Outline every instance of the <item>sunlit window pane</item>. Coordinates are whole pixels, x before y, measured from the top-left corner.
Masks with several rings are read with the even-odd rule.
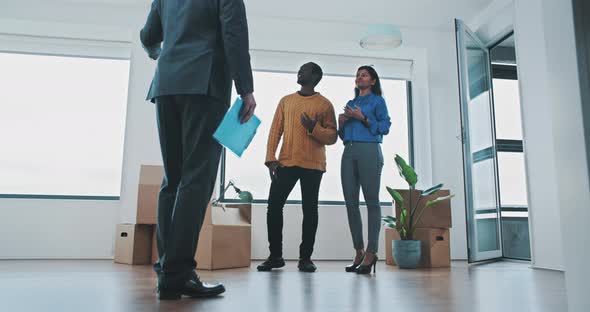
[[[0,83],[2,94],[0,105],[0,141],[2,145],[0,156],[0,194],[92,196],[120,196],[120,191],[129,70],[129,60],[124,60],[0,53]]]
[[[262,122],[257,134],[247,151],[239,158],[228,152],[225,167],[225,180],[235,180],[237,185],[252,192],[256,199],[267,200],[270,186],[270,179],[267,169],[264,164],[268,135],[276,107],[283,96],[296,92],[300,88],[296,83],[296,73],[263,72],[257,71],[254,75],[254,82],[258,90],[264,90],[255,93],[258,106],[256,112]],[[393,159],[396,153],[408,159],[409,151],[408,107],[406,81],[386,79],[381,81],[385,100],[392,120],[392,126],[389,135],[385,136],[382,146],[385,162],[382,178],[382,184],[380,197],[381,201],[391,201],[390,196],[385,189],[385,185],[397,188],[408,187],[398,173]],[[320,192],[320,201],[343,201],[343,197],[340,176],[340,162],[344,147],[340,139],[336,144],[327,147],[327,171],[323,177]],[[354,76],[346,77],[325,75],[316,90],[332,102],[337,116],[348,101],[354,97]],[[297,183],[288,200],[301,200],[301,190]],[[231,190],[227,197],[232,198]],[[232,99],[238,96],[234,93]]]

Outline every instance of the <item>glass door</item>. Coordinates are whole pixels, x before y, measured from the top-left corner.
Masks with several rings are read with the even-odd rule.
[[[469,263],[502,257],[502,243],[501,236],[497,165],[497,154],[495,140],[493,100],[492,96],[490,62],[489,50],[474,33],[470,31],[462,21],[456,19],[456,31],[461,114],[466,204],[468,252]]]

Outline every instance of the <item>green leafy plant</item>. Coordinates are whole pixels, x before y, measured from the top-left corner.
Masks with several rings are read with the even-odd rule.
[[[408,183],[408,203],[407,207],[402,195],[391,187],[386,187],[394,202],[394,204],[398,204],[401,208],[401,212],[398,220],[393,216],[386,216],[382,218],[385,225],[396,230],[399,234],[402,240],[412,240],[416,227],[426,210],[432,206],[440,202],[452,199],[454,195],[443,196],[432,200],[427,201],[423,209],[416,215],[420,203],[424,197],[435,194],[442,189],[443,184],[439,184],[420,192],[416,202],[413,206],[412,199],[412,193],[418,181],[418,176],[412,167],[400,156],[396,154],[395,159],[400,176]]]

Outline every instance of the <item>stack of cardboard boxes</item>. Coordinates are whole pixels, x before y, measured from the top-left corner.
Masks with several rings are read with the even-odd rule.
[[[195,258],[198,269],[220,269],[250,266],[251,252],[251,204],[236,204],[234,205],[226,205],[225,208],[210,205],[207,210],[200,233],[198,246]],[[121,224],[117,225],[115,248],[115,262],[126,264],[152,264],[158,260],[156,233],[157,213],[157,199],[163,176],[163,168],[159,166],[153,166],[141,165],[137,206],[136,224]]]
[[[163,175],[163,168],[160,166],[150,166],[142,165],[140,171],[136,217],[136,224],[118,224],[116,229],[115,254],[114,262],[119,263],[136,265],[151,264],[157,260],[157,250],[154,239],[157,220],[157,199]]]
[[[433,205],[423,212],[421,220],[416,224],[416,228],[413,239],[421,241],[422,257],[418,267],[425,268],[433,268],[450,267],[450,245],[449,228],[451,228],[451,209],[450,200],[446,200]],[[392,255],[392,241],[400,239],[399,235],[395,229],[385,228],[386,262],[389,265],[396,265]],[[415,217],[417,217],[425,207],[426,203],[430,200],[449,195],[449,190],[442,190],[432,195],[423,197],[420,201],[416,210]],[[408,190],[397,190],[403,197],[406,208],[409,210],[410,199]],[[420,190],[412,190],[412,208],[418,200],[420,194]],[[398,220],[401,213],[401,205],[397,202],[394,208],[395,215]]]

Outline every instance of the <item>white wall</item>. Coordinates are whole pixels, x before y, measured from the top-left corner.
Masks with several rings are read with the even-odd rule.
[[[431,143],[433,183],[445,183],[445,188],[449,188],[456,197],[452,199],[452,217],[453,227],[450,232],[451,240],[451,258],[467,260],[467,248],[465,198],[463,169],[462,142],[457,138],[461,133],[461,127],[456,55],[455,32],[441,32],[433,41],[433,48],[428,49],[429,71],[429,79]],[[422,123],[416,123],[414,127],[421,127]]]
[[[454,32],[428,29],[402,29],[405,41],[403,47],[392,51],[372,52],[361,49],[357,43],[365,24],[316,22],[259,17],[249,18],[252,50],[272,50],[371,57],[414,59],[413,88],[416,160],[422,187],[442,181],[458,196],[453,199],[453,228],[451,232],[452,258],[466,259],[464,204],[461,158],[461,143],[455,138],[460,131],[458,95],[455,63]],[[131,62],[121,202],[111,202],[114,212],[106,213],[104,218],[95,218],[85,225],[85,229],[96,232],[109,227],[112,234],[96,237],[96,246],[112,245],[115,224],[121,222],[134,222],[139,164],[159,164],[161,160],[157,137],[154,106],[144,100],[153,72],[154,63],[147,58],[137,42],[137,34],[147,13],[147,4],[141,8],[105,11],[96,9],[104,16],[114,12],[112,25],[124,27],[125,31],[119,32],[131,37]],[[21,25],[12,29],[20,29],[24,25],[38,24],[43,15],[50,16],[43,27],[24,27],[44,35],[49,28],[59,33],[65,24],[76,30],[76,37],[91,36],[91,32],[84,32],[84,9],[73,6],[66,8],[41,7],[28,12],[24,3],[22,8],[0,7],[0,22]],[[352,251],[344,207],[321,207],[317,254],[321,258],[349,258]],[[22,199],[18,200],[0,200],[0,227],[5,227],[16,234],[29,232],[7,220],[18,220],[23,216],[13,212],[17,205],[24,215],[37,219],[35,207],[43,207],[54,213],[56,219],[69,219],[72,223],[91,220],[83,215],[72,216],[67,210],[51,209],[56,206],[68,206],[67,201],[38,201]],[[253,252],[255,258],[266,257],[266,236],[264,232],[264,206],[256,206],[253,222],[255,226]],[[299,238],[300,223],[295,216],[287,219],[285,233],[293,233],[294,237]],[[0,248],[0,258],[13,257],[32,257],[31,253],[16,252],[15,248]],[[91,202],[80,202],[80,207],[90,217],[103,210]],[[112,256],[112,251],[97,247],[95,251],[86,253],[88,258]],[[74,252],[63,250],[46,255],[52,258],[65,258],[78,257]],[[75,238],[80,228],[76,226],[65,226],[60,230]],[[289,255],[296,250],[298,243],[289,243],[284,254]],[[39,250],[42,243],[31,240],[30,250]],[[59,237],[49,237],[51,246],[62,243]],[[299,41],[302,34],[314,34],[305,42]],[[93,16],[88,23],[100,23],[101,19]],[[84,244],[84,240],[70,241],[73,246]],[[256,86],[256,92],[263,92],[263,86]],[[299,213],[296,209],[288,209],[288,213]],[[19,239],[5,243],[16,245]],[[262,103],[257,109],[266,109]],[[45,256],[44,252],[36,255]]]
[[[0,198],[0,259],[108,259],[113,257],[114,247],[115,225],[120,221],[120,201],[114,201],[41,199],[10,199]],[[45,52],[49,49],[54,53],[61,53],[60,49],[75,39],[84,39],[85,46],[98,45],[90,50],[76,46],[76,50],[70,52],[83,55],[91,55],[95,53],[113,53],[112,47],[117,46],[115,53],[120,54],[124,48],[128,56],[131,40],[131,29],[127,25],[135,19],[140,20],[142,14],[131,15],[132,10],[124,9],[115,10],[99,6],[85,6],[73,4],[58,5],[35,1],[25,0],[17,2],[0,1],[0,33],[22,35],[28,38],[21,45],[23,51],[34,49]],[[44,46],[32,44],[38,37],[59,38],[59,45]],[[3,41],[0,47],[7,47],[11,50],[18,49],[18,41],[15,36],[11,42]],[[106,51],[101,46],[109,47]],[[110,17],[107,22],[106,16]]]
[[[558,204],[551,207],[553,213],[559,215],[553,216],[541,230],[546,231],[561,221],[561,237],[554,237],[550,243],[560,245],[563,252],[569,312],[589,310],[590,304],[587,287],[590,271],[587,260],[590,255],[590,249],[586,247],[588,242],[590,223],[590,189],[583,116],[575,37],[574,33],[572,1],[526,0],[516,3],[517,26],[523,37],[532,37],[535,50],[546,59],[538,60],[544,67],[537,67],[537,83],[544,82],[547,88],[539,92],[539,86],[534,90],[544,96],[539,103],[543,109],[547,109],[550,116],[550,123],[545,123],[541,127],[551,127],[552,135],[544,140],[551,141],[553,148],[544,152],[552,155],[553,163],[545,164],[545,168],[553,167],[556,175],[546,174],[543,180],[553,180]],[[533,26],[536,32],[542,31],[543,39],[532,35]]]
[[[523,132],[528,191],[529,212],[533,265],[534,267],[564,270],[563,257],[561,246],[561,231],[559,209],[558,177],[562,174],[556,164],[562,152],[556,149],[554,138],[555,134],[555,116],[552,110],[550,90],[555,79],[549,74],[549,60],[545,46],[545,28],[542,7],[538,1],[516,1],[515,6],[515,35],[523,124]]]
[[[0,259],[111,259],[114,251],[114,241],[115,227],[119,214],[119,201],[110,201],[19,199],[0,199]]]

